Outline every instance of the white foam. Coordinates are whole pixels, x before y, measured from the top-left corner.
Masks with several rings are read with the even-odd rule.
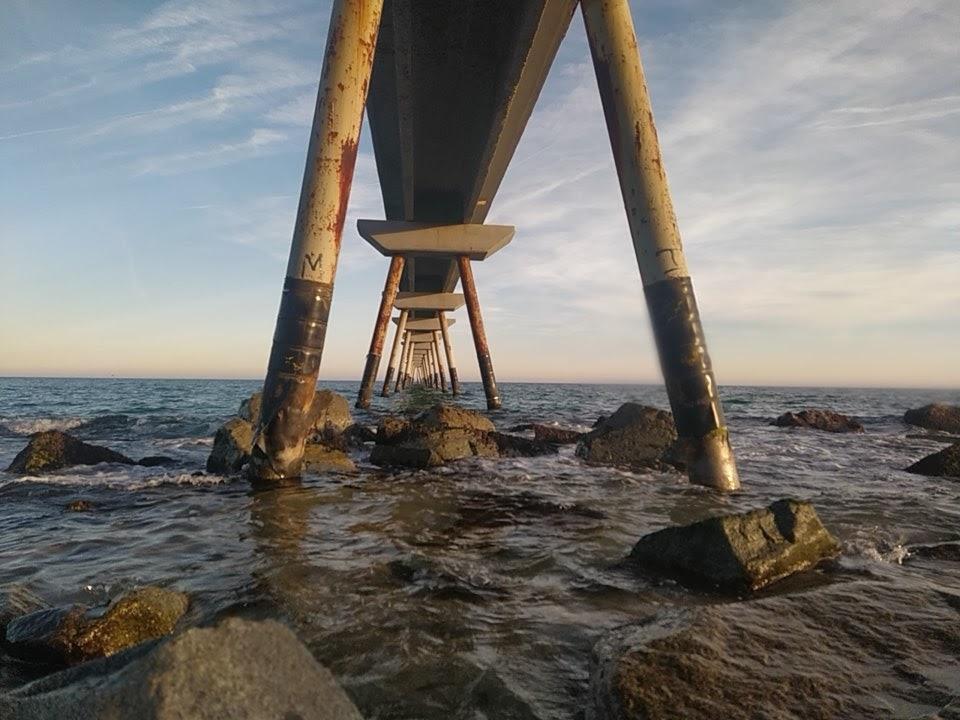
[[[80,426],[86,421],[81,418],[48,418],[0,418],[0,424],[14,434],[26,436],[39,432],[54,430],[66,431]]]

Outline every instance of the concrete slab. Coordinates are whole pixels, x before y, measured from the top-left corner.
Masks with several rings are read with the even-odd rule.
[[[395,308],[401,310],[420,310],[453,311],[461,307],[466,303],[462,293],[401,292],[400,291],[394,304]]]
[[[358,233],[383,255],[388,256],[398,255],[413,256],[422,255],[469,256],[471,260],[483,260],[509,243],[515,232],[514,226],[475,224],[440,224],[397,221],[383,221],[362,219],[357,222]]]
[[[412,319],[407,321],[406,326],[406,331],[438,331],[442,329],[438,318],[427,318],[425,319]],[[447,318],[446,322],[448,327],[457,321],[452,318]],[[400,318],[393,318],[394,324],[398,324]]]

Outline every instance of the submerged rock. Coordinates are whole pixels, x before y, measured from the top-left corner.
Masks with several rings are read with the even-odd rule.
[[[908,559],[916,558],[960,562],[960,542],[956,541],[946,541],[946,542],[918,545],[913,545],[908,548]]]
[[[938,403],[934,403],[919,408],[907,410],[903,419],[906,424],[940,431],[954,433],[960,433],[960,406],[956,406]]]
[[[767,508],[744,513],[714,517],[690,525],[667,528],[642,537],[633,548],[628,559],[643,571],[669,576],[692,584],[729,591],[756,590],[787,576],[812,567],[840,553],[839,545],[822,524],[810,502],[793,500],[779,500]]]
[[[84,499],[77,499],[67,503],[66,509],[72,512],[83,512],[91,510],[95,507],[92,502]]]
[[[6,471],[16,473],[43,473],[78,465],[95,465],[101,463],[135,464],[134,460],[110,449],[85,443],[64,432],[57,430],[50,430],[33,434],[28,445],[18,453]]]
[[[635,469],[660,469],[667,465],[674,465],[671,455],[677,441],[677,435],[672,415],[668,412],[634,403],[625,403],[612,415],[599,421],[595,429],[583,436],[575,452],[591,464],[620,466]]]
[[[137,464],[144,467],[161,467],[175,465],[177,460],[166,456],[147,456],[138,461]]]
[[[306,470],[314,472],[352,472],[356,470],[356,466],[352,459],[342,450],[318,444],[309,444],[305,446],[304,465]]]
[[[193,628],[157,644],[73,668],[36,681],[0,697],[0,717],[22,720],[87,720],[94,718],[153,720],[219,720],[226,717],[232,720],[363,720],[360,714],[328,670],[317,663],[289,629],[275,621],[254,622],[232,617],[211,628]]]
[[[536,441],[560,444],[572,444],[578,442],[586,434],[575,430],[562,428],[557,426],[541,424],[533,424],[534,437]]]
[[[892,707],[908,708],[911,716],[924,707],[933,709],[928,718],[953,716],[932,714],[949,702],[956,690],[952,675],[943,672],[944,663],[953,663],[960,636],[956,612],[945,598],[930,589],[879,582],[848,582],[797,594],[695,608],[670,608],[652,614],[646,620],[617,628],[594,645],[586,720],[651,720],[665,718],[704,718],[730,720],[756,720],[906,717],[901,712],[891,716]],[[937,627],[934,633],[919,629]]]
[[[845,415],[833,411],[820,409],[806,409],[797,413],[787,412],[775,419],[771,424],[780,427],[802,427],[837,433],[864,433],[864,427],[860,422]]]
[[[233,418],[220,427],[215,434],[213,446],[206,465],[207,471],[211,473],[230,474],[239,472],[249,460],[252,449],[254,429],[250,422],[241,418]]]
[[[117,599],[100,615],[97,610],[79,607],[43,609],[11,620],[6,627],[3,645],[9,654],[24,661],[54,665],[73,664],[111,655],[138,644],[170,633],[187,609],[188,599],[184,593],[157,587],[146,587],[131,592]]]
[[[504,433],[494,432],[489,435],[495,443],[500,457],[533,457],[550,454],[555,454],[559,451],[557,444],[536,439],[531,439]]]
[[[480,413],[449,405],[436,405],[410,421],[394,418],[384,418],[378,426],[377,440],[371,452],[370,461],[374,464],[384,466],[399,466],[421,468],[440,466],[452,461],[474,456],[495,458],[500,456],[493,423]]]
[[[960,441],[940,451],[925,457],[906,468],[906,472],[929,476],[956,477],[960,478]]]

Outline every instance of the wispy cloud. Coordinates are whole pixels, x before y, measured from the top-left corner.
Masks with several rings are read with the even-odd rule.
[[[244,139],[234,142],[219,143],[213,146],[198,150],[160,155],[144,158],[137,163],[136,175],[169,175],[204,170],[237,162],[271,152],[273,148],[287,139],[287,134],[266,128],[256,128]]]

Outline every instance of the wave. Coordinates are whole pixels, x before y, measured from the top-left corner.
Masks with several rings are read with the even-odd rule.
[[[0,488],[10,488],[11,486],[33,484],[67,487],[80,487],[90,489],[106,489],[131,491],[168,486],[189,486],[200,487],[221,485],[230,482],[230,478],[216,474],[166,473],[161,475],[139,476],[135,474],[105,473],[85,474],[65,473],[38,476],[28,475],[0,481]]]
[[[87,420],[76,417],[42,417],[40,418],[0,418],[0,436],[11,437],[24,437],[39,432],[54,430],[66,431],[81,427]]]

